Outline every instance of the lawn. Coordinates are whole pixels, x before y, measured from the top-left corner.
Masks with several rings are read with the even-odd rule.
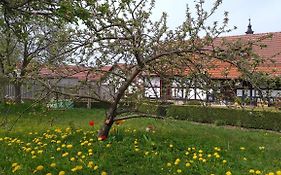
[[[15,124],[15,120],[19,117],[18,111],[1,111],[0,121],[2,125],[0,132],[0,175],[15,174],[46,174],[50,175],[77,174],[87,175],[92,174],[117,174],[188,174],[192,175],[211,174],[233,174],[237,175],[246,174],[281,174],[281,134],[265,131],[249,130],[191,123],[186,121],[167,120],[137,119],[126,121],[120,125],[115,125],[107,141],[98,141],[96,134],[103,119],[104,111],[100,109],[89,110],[85,109],[76,109],[52,111],[36,110],[26,112]],[[152,125],[153,131],[147,132],[146,127]],[[89,125],[89,121],[95,121],[94,127]],[[6,131],[12,127],[12,131]],[[4,120],[8,123],[3,125]]]

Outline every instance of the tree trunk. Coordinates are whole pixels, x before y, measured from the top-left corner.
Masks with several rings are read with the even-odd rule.
[[[115,96],[114,101],[111,105],[107,113],[106,118],[102,127],[99,131],[98,136],[100,138],[103,140],[104,140],[108,137],[109,133],[110,130],[114,122],[114,118],[115,118],[117,114],[116,110],[117,112],[118,105],[125,92],[130,85],[141,71],[141,68],[137,67],[127,79],[127,81],[123,83],[121,87],[118,90],[118,91]]]
[[[21,82],[20,82],[17,80],[14,85],[15,91],[15,102],[16,104],[20,104],[21,102],[21,98],[22,100],[21,95],[21,84],[22,86]]]

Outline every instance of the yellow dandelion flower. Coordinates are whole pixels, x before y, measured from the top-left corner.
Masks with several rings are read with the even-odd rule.
[[[53,168],[56,167],[56,163],[51,163],[50,166],[51,167]]]
[[[223,165],[224,164],[228,162],[225,160],[222,161]]]
[[[93,168],[94,166],[94,165],[93,161],[90,161],[87,166],[89,168]]]
[[[21,167],[20,165],[15,165],[17,166],[14,166],[12,171],[13,173],[19,170]]]
[[[174,146],[171,144],[168,146],[171,148]]]
[[[106,175],[108,174],[104,171],[102,171],[101,175]]]
[[[65,171],[61,171],[60,170],[59,175],[65,175]]]
[[[228,171],[224,174],[228,175],[232,175],[231,171]]]
[[[181,160],[178,158],[177,158],[174,163],[176,165],[178,165],[179,164]]]
[[[93,169],[95,170],[99,169],[98,168],[97,164],[96,167],[95,165]]]
[[[255,173],[255,170],[251,169],[250,168],[249,173]]]
[[[66,152],[62,154],[62,157],[65,157],[69,155],[69,154],[70,153]]]
[[[71,161],[75,161],[75,157],[71,157],[70,159]]]
[[[177,169],[177,173],[182,173],[182,170],[181,169]]]
[[[45,168],[41,165],[40,165],[36,167],[36,170],[39,171],[43,170]]]
[[[275,175],[275,173],[271,172],[269,172],[268,175]]]
[[[243,150],[241,151],[245,150],[245,147],[240,147],[240,150]]]
[[[80,156],[82,155],[82,152],[78,152],[77,155]]]
[[[172,164],[171,163],[167,163],[167,165],[169,168]]]
[[[185,164],[186,167],[190,167],[191,165],[189,162]]]
[[[65,147],[69,149],[73,148],[73,145],[70,144]]]
[[[12,166],[13,167],[17,166],[19,164],[17,163],[13,163]]]
[[[48,173],[45,175],[52,175],[52,173]]]
[[[261,171],[260,170],[256,170],[255,173],[257,174],[261,174]]]
[[[279,171],[276,171],[276,175],[281,175],[281,170],[277,170]]]

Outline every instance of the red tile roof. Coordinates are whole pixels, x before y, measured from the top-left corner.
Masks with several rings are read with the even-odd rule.
[[[265,63],[261,64],[256,70],[256,72],[260,72],[267,73],[273,76],[281,76],[281,32],[275,32],[271,33],[249,34],[245,35],[229,36],[218,38],[216,45],[217,44],[223,40],[230,42],[241,40],[241,42],[254,41],[261,40],[259,39],[263,38],[259,44],[266,45],[266,47],[262,47],[256,46],[253,47],[253,51],[258,55],[264,60],[265,60]],[[208,69],[208,73],[210,74],[212,78],[217,79],[233,79],[238,78],[241,74],[236,67],[232,66],[229,63],[218,61],[214,64],[215,68]]]
[[[43,67],[39,72],[40,75],[44,77],[53,78],[59,78],[63,77],[72,78],[80,80],[99,81],[107,72],[111,71],[112,67],[113,66],[104,66],[98,69],[94,69],[90,67],[85,67],[73,65],[68,65],[64,66],[61,66],[58,70],[57,67]]]

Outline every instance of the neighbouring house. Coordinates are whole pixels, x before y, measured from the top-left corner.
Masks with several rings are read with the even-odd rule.
[[[263,58],[270,58],[271,61],[266,62],[257,67],[257,72],[266,73],[275,78],[279,78],[279,81],[274,89],[268,88],[265,81],[263,86],[257,88],[252,86],[250,82],[240,80],[240,74],[236,67],[229,66],[228,62],[216,61],[213,68],[207,69],[207,72],[211,79],[216,83],[218,88],[216,91],[210,87],[206,86],[202,86],[205,82],[200,81],[200,77],[195,77],[191,78],[189,68],[183,68],[180,74],[174,72],[169,74],[168,76],[155,73],[146,73],[144,80],[144,96],[150,99],[163,99],[175,101],[197,100],[213,102],[217,100],[214,93],[223,94],[222,100],[226,103],[235,99],[239,98],[243,100],[248,99],[250,103],[255,104],[260,100],[262,96],[267,98],[268,102],[272,102],[277,99],[277,101],[281,99],[281,45],[281,32],[264,33],[258,34],[254,34],[249,23],[248,29],[245,35],[221,37],[218,40],[224,39],[230,41],[234,41],[239,40],[243,41],[254,40],[266,35],[271,34],[272,36],[261,42],[267,46],[263,48],[254,47],[254,52]],[[161,67],[159,69],[165,69],[167,68]],[[228,86],[225,82],[229,82]]]
[[[22,99],[37,99],[43,96],[48,92],[53,91],[48,98],[67,98],[68,94],[84,97],[90,96],[95,97],[101,99],[109,99],[113,98],[116,88],[112,82],[114,81],[113,76],[108,75],[120,70],[121,64],[120,65],[110,66],[103,66],[99,68],[95,68],[89,67],[72,65],[50,66],[44,66],[38,70],[38,71],[23,82],[21,89]],[[4,93],[4,97],[13,99],[15,95],[15,90],[12,82],[5,85]]]

